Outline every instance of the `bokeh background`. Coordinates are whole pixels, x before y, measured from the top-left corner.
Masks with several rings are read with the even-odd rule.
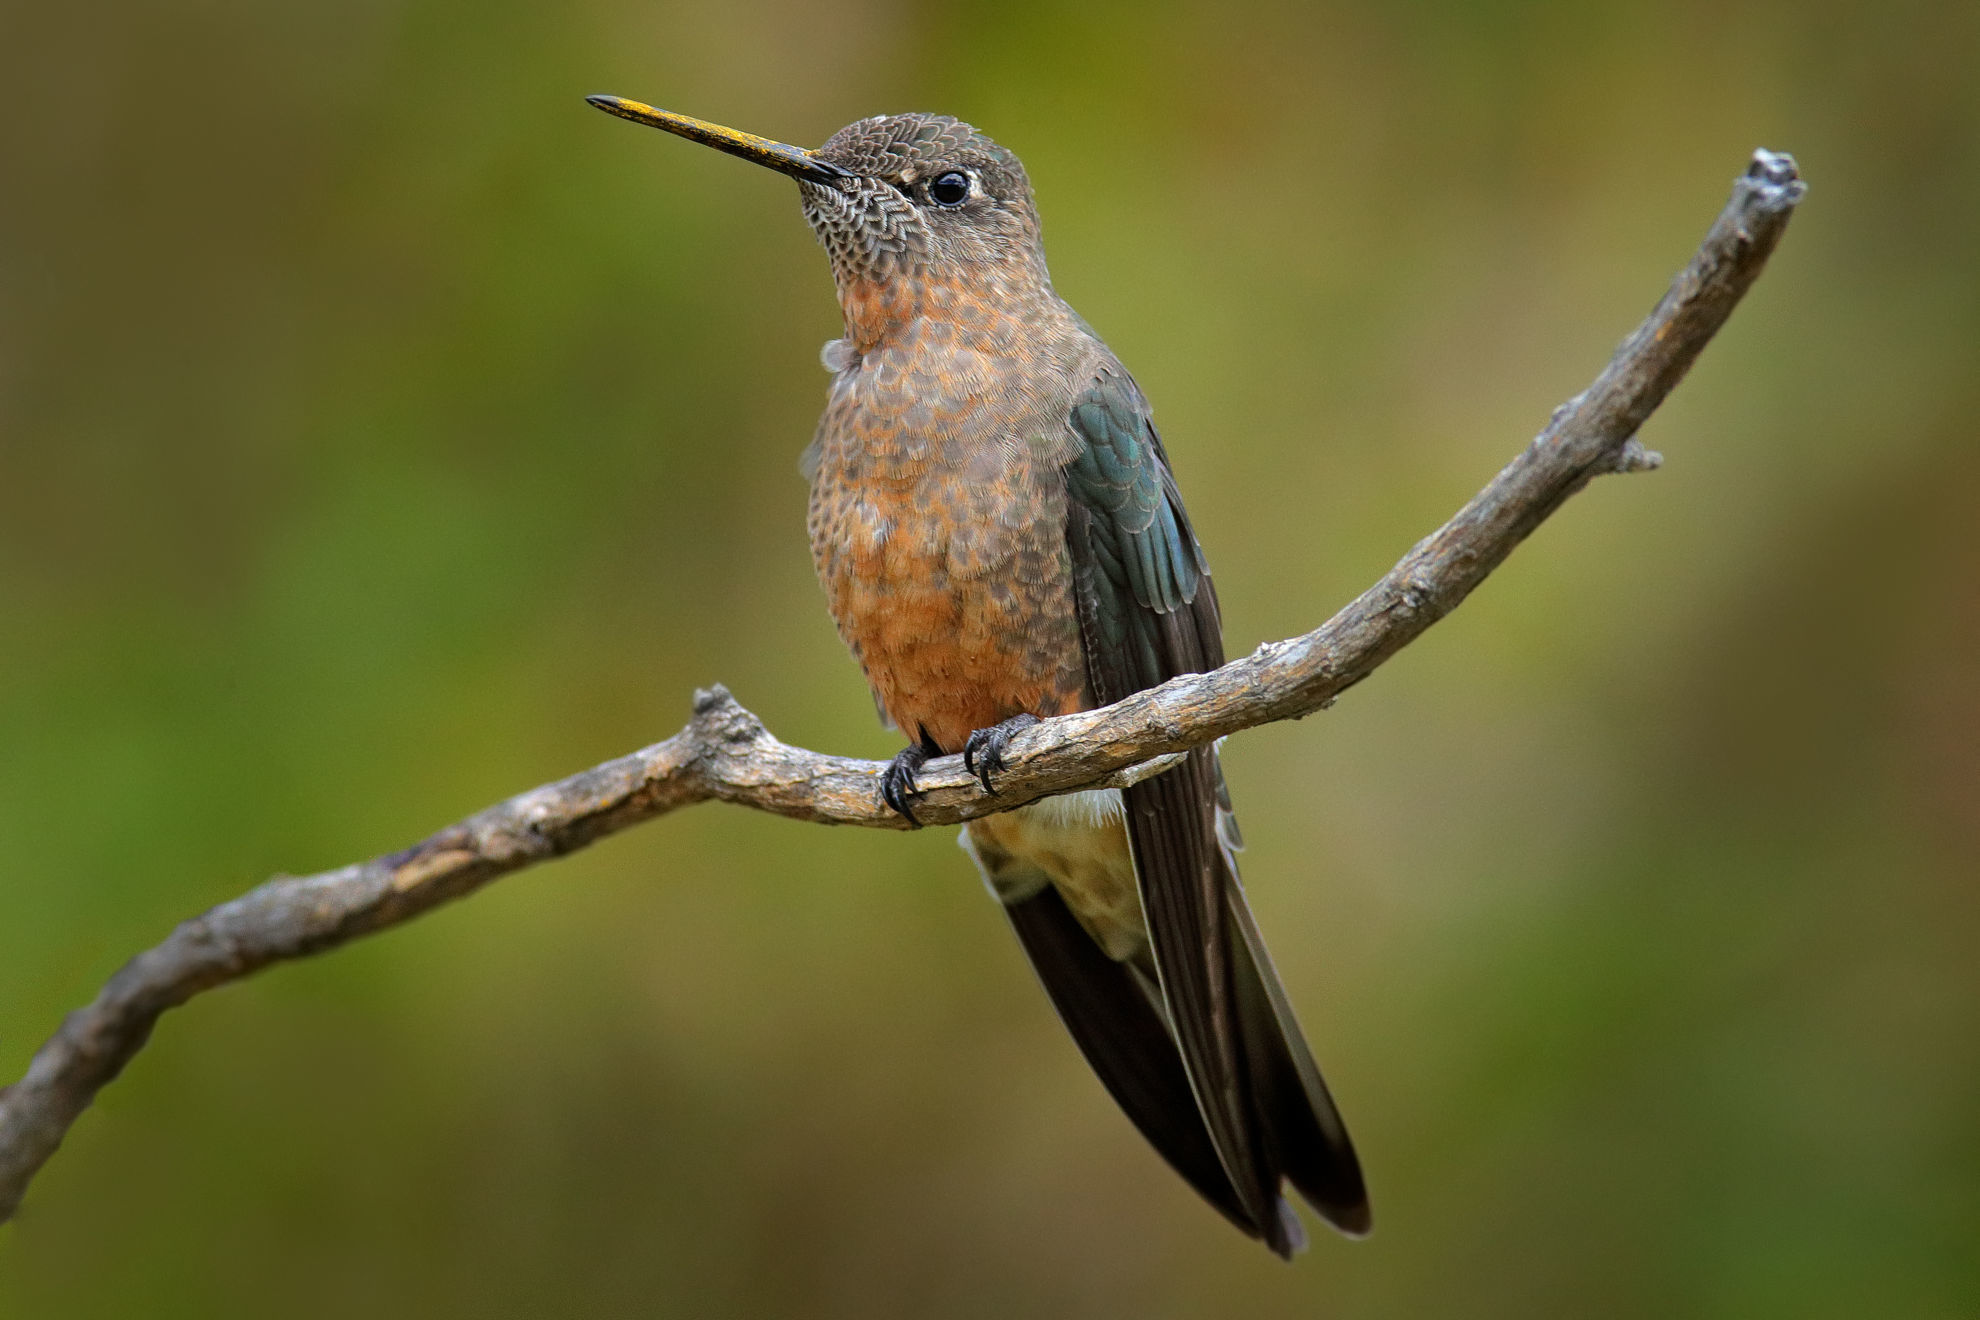
[[[1241,735],[1228,748],[1255,903],[1370,1169],[1379,1230],[1282,1265],[1228,1229],[1153,1157],[1089,1076],[950,836],[823,830],[711,805],[643,828],[361,945],[212,994],[177,1014],[73,1133],[0,1240],[0,1314],[11,1316],[1973,1316],[1980,1299],[1980,7],[1926,3],[1123,5],[908,4],[131,1],[0,10],[0,1079],[132,952],[250,884],[395,849],[488,802],[673,732],[695,685],[724,680],[786,740],[849,754],[892,753],[810,576],[796,459],[821,404],[837,307],[787,180],[585,109],[583,93],[617,91],[805,144],[866,113],[921,107],[961,114],[1021,152],[1035,178],[1057,281],[1152,395],[1222,591],[1232,652],[1313,627],[1480,486],[1603,361],[1687,257],[1755,145],[1795,151],[1813,188],[1769,274],[1644,435],[1669,466],[1579,496],[1462,609],[1325,716]]]

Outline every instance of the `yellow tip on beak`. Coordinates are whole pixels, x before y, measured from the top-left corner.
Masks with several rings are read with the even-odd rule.
[[[587,96],[587,103],[617,117],[666,131],[812,183],[830,184],[851,176],[851,172],[818,158],[804,149],[619,97],[604,95]]]

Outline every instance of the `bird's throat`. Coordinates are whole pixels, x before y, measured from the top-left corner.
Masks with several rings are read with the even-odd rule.
[[[847,338],[858,352],[865,355],[899,338],[903,332],[922,312],[924,300],[918,281],[897,277],[882,279],[856,277],[841,287],[840,300]]]

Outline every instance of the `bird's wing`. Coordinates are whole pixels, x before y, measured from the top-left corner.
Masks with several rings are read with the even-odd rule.
[[[1180,673],[1213,669],[1221,660],[1220,628],[1212,589],[1139,394],[1129,378],[1102,370],[1073,405],[1069,419],[1079,442],[1067,467],[1068,529],[1090,683],[1096,703],[1109,703]],[[1239,1057],[1218,853],[1205,753],[1193,753],[1183,765],[1125,791],[1125,815],[1159,986],[1201,1116],[1246,1216],[1261,1227],[1276,1222],[1277,1181],[1250,1115],[1249,1080]]]
[[[1291,1250],[1299,1229],[1279,1197],[1281,1178],[1287,1174],[1330,1220],[1350,1231],[1365,1229],[1366,1211],[1357,1164],[1251,922],[1226,841],[1235,841],[1214,748],[1201,748],[1176,768],[1124,790],[1125,818],[1161,996],[1200,1114],[1242,1209],[1277,1251]],[[1097,370],[1071,409],[1070,422],[1079,443],[1066,469],[1068,529],[1088,674],[1094,701],[1107,704],[1180,674],[1207,671],[1223,663],[1220,614],[1208,572],[1143,397],[1124,371]]]

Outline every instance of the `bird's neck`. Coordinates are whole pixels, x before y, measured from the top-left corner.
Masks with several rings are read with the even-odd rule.
[[[856,275],[840,281],[839,292],[847,339],[862,356],[912,337],[917,321],[934,320],[953,327],[953,339],[965,343],[998,335],[1015,319],[1060,304],[1034,264],[1014,263],[985,263],[951,271],[891,272],[884,275]]]

